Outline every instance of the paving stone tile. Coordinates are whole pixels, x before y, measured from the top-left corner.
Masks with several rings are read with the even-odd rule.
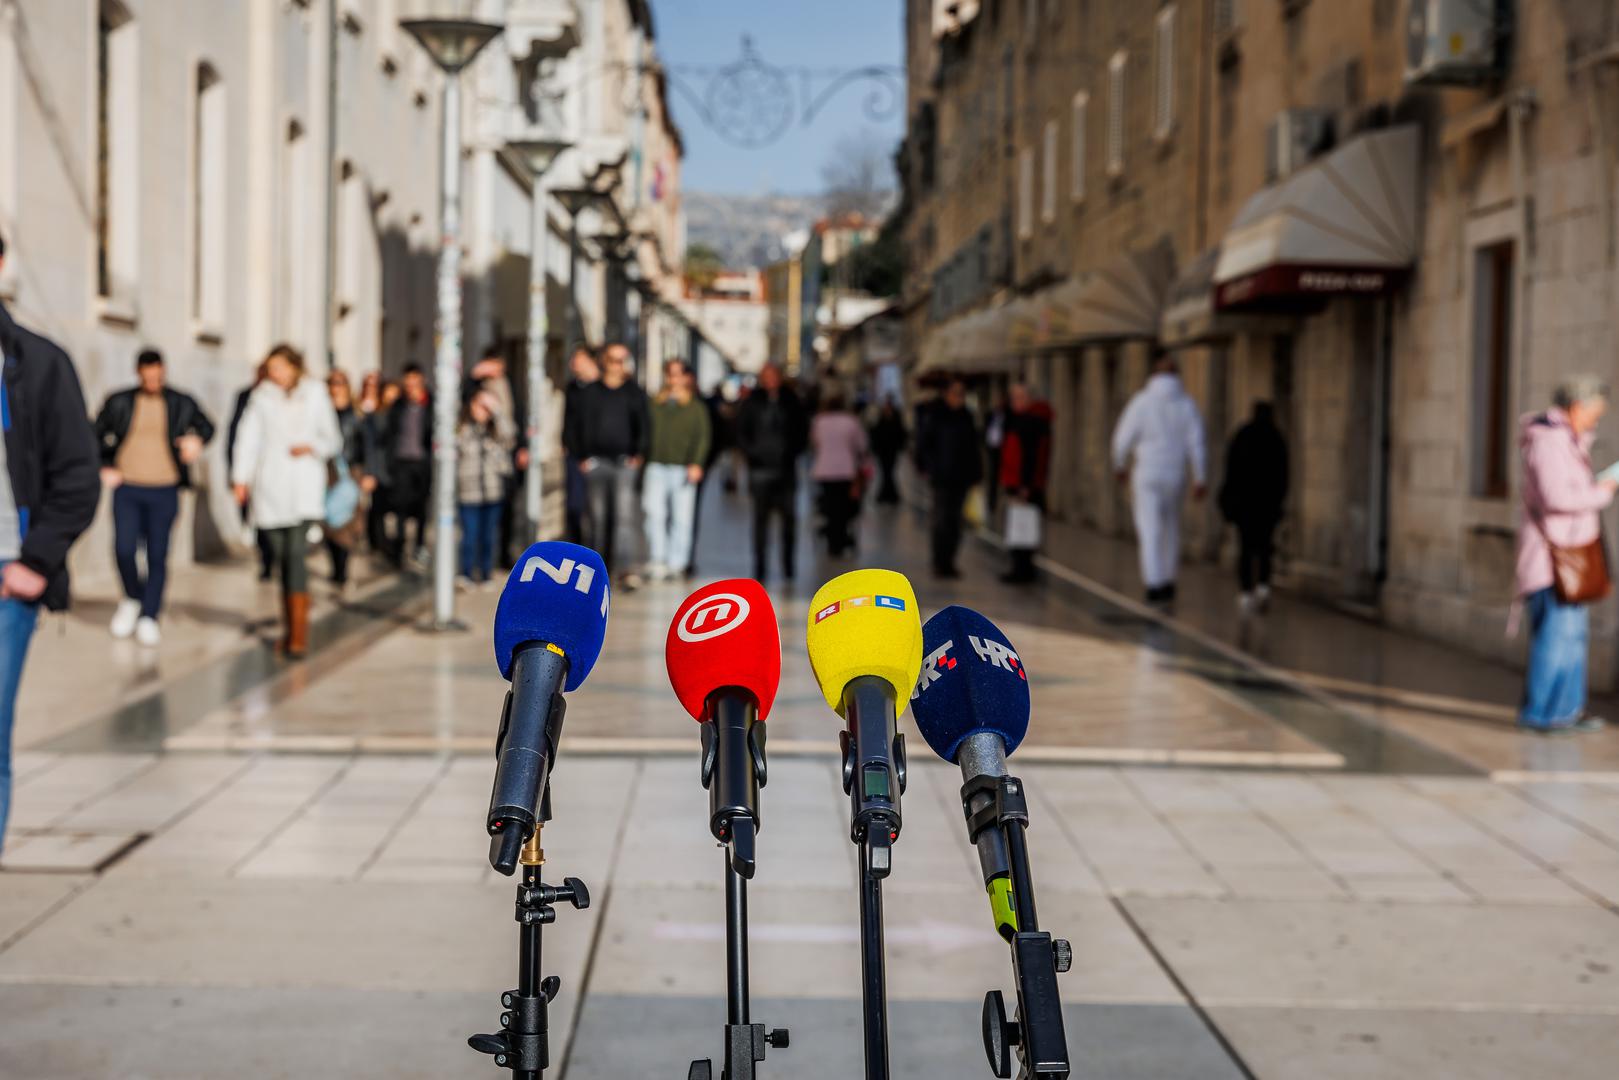
[[[1217,1006],[1210,1010],[1212,1018],[1255,1074],[1268,1080],[1362,1080],[1369,1077],[1442,1077],[1446,1080],[1523,1080],[1530,1077],[1556,1077],[1568,1080],[1609,1080],[1619,1053],[1619,1030],[1612,1013],[1481,1011],[1411,1008],[1385,1009],[1234,1008]]]
[[[1166,899],[1127,899],[1124,903],[1168,963],[1202,1004],[1414,1008],[1611,1010],[1619,999],[1619,942],[1614,913],[1594,907],[1497,906],[1437,903],[1400,904]]]
[[[0,945],[6,942],[92,880],[89,876],[70,874],[30,874],[5,872],[0,874]]]

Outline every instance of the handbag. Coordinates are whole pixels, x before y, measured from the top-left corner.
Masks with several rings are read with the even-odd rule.
[[[1558,601],[1565,604],[1591,603],[1604,599],[1611,591],[1612,586],[1604,540],[1601,530],[1593,540],[1577,546],[1561,546],[1553,543],[1545,529],[1543,519],[1536,513],[1534,520],[1550,555],[1553,574],[1553,587]]]
[[[360,490],[343,456],[339,455],[328,466],[328,487],[325,497],[325,524],[329,529],[340,530],[358,517],[360,499]]]
[[[1007,548],[1016,549],[1039,549],[1042,537],[1042,519],[1039,507],[1029,502],[1012,502],[1007,506],[1005,540]]]

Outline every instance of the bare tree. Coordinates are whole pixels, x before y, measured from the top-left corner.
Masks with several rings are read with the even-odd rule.
[[[895,179],[892,148],[881,134],[870,129],[844,136],[835,145],[832,156],[823,166],[821,172],[825,192],[826,212],[832,215],[858,213],[869,219],[880,218],[892,201]]]

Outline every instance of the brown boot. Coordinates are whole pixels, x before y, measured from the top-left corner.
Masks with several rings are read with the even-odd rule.
[[[301,659],[307,654],[309,621],[310,593],[292,593],[287,596],[287,636],[285,646],[285,652],[288,657],[294,659]]]

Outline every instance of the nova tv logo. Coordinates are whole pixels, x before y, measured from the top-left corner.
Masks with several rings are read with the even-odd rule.
[[[711,639],[727,633],[739,626],[745,621],[750,611],[748,600],[739,595],[731,593],[717,593],[702,600],[687,611],[680,620],[676,627],[677,636],[685,642],[694,643]]]

